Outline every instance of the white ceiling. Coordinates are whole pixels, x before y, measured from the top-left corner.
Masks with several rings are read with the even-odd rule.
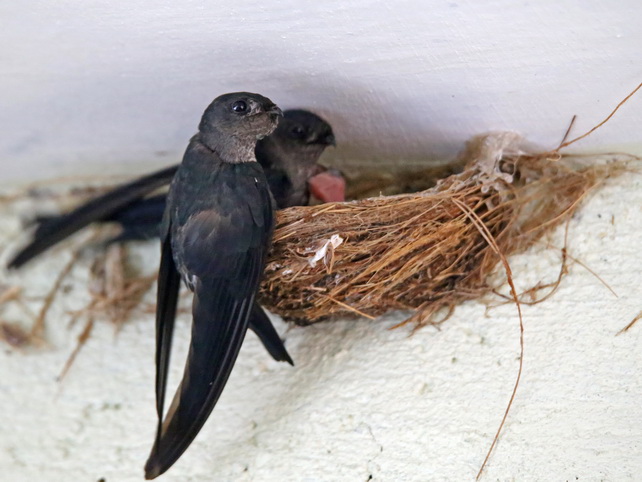
[[[289,0],[259,7],[249,0],[201,2],[193,1],[144,0],[137,2],[26,1],[1,3],[0,47],[0,154],[5,180],[89,173],[139,171],[178,160],[206,105],[218,94],[238,90],[260,91],[283,107],[308,107],[326,116],[335,128],[340,146],[326,159],[351,161],[432,159],[452,155],[470,135],[493,129],[513,129],[550,148],[559,141],[573,114],[578,114],[577,133],[596,124],[642,80],[642,12],[638,0],[604,1],[471,2],[461,1],[342,1],[306,2]],[[610,124],[579,147],[641,151],[642,94],[632,100]]]

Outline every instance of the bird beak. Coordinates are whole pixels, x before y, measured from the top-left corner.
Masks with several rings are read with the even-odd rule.
[[[336,146],[336,140],[333,133],[329,133],[329,134],[324,135],[310,139],[306,142],[309,144],[316,144],[326,146]]]
[[[331,145],[335,147],[336,147],[336,140],[334,134],[331,133],[329,134],[323,138],[323,143],[327,145]]]
[[[273,105],[267,107],[266,109],[266,113],[270,114],[273,118],[279,117],[283,117],[283,114],[281,110],[278,106],[273,104]]]

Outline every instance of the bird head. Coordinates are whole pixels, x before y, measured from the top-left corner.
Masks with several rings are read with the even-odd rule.
[[[232,137],[242,141],[247,141],[253,146],[256,140],[269,135],[276,129],[279,119],[283,115],[280,109],[269,99],[259,94],[243,92],[225,94],[218,97],[208,106],[204,113],[199,126],[200,133],[205,136],[217,136]]]
[[[314,113],[300,109],[285,110],[283,118],[273,135],[278,137],[280,141],[293,145],[299,149],[307,147],[323,150],[330,145],[335,146],[336,142],[334,134],[330,125],[323,119]]]

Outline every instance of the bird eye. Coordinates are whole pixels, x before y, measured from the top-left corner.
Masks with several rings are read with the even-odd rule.
[[[296,138],[303,138],[305,134],[305,130],[299,125],[295,125],[291,130],[291,134]]]
[[[235,102],[232,105],[232,110],[237,113],[242,114],[240,113],[244,113],[248,110],[247,104],[245,101],[240,100]]]

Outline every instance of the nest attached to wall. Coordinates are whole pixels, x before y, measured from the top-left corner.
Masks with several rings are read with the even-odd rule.
[[[338,203],[283,210],[278,215],[273,248],[267,265],[259,299],[267,309],[298,325],[308,325],[333,318],[359,315],[372,318],[393,310],[414,310],[415,314],[408,320],[424,324],[431,321],[436,313],[445,308],[451,311],[457,303],[479,297],[497,288],[490,277],[502,257],[523,251],[534,244],[543,234],[570,217],[586,194],[601,181],[626,169],[622,163],[579,165],[555,152],[535,154],[518,134],[499,133],[473,138],[462,156],[467,162],[463,172],[439,181],[435,187],[419,193],[373,198],[347,203]]]
[[[504,285],[504,280],[494,275],[498,263],[509,255],[524,251],[555,226],[569,219],[587,193],[608,177],[629,171],[625,162],[603,162],[604,156],[580,158],[560,155],[557,151],[538,153],[517,134],[504,132],[473,138],[455,166],[465,166],[461,172],[439,180],[435,186],[419,193],[375,197],[357,201],[286,209],[277,213],[277,227],[259,295],[261,304],[287,321],[302,325],[352,316],[375,317],[394,310],[411,310],[415,313],[405,322],[436,323],[436,313],[445,308],[448,315],[459,302],[480,297]],[[144,299],[155,283],[156,273],[141,273],[130,265],[125,246],[113,245],[104,253],[94,251],[89,287],[90,302],[84,308],[70,313],[72,322],[82,316],[87,319],[81,342],[88,336],[95,319],[105,318],[119,327],[143,310],[154,312],[154,306]],[[27,330],[1,316],[5,307],[12,303],[27,313],[33,313],[35,299],[27,293],[27,286],[0,285],[0,338],[18,347],[38,343],[45,338],[47,314],[57,296],[63,296],[63,281],[74,270],[84,245],[93,243],[111,229],[107,227],[90,234],[83,243],[71,243],[72,255],[35,312],[31,329]],[[71,197],[55,198],[58,203],[76,201],[96,191],[71,191]],[[422,183],[431,183],[435,168],[427,170]],[[16,202],[24,198],[16,194],[2,202]],[[29,310],[25,304],[25,296],[31,299]],[[359,189],[358,178],[352,188]],[[440,323],[448,316],[439,316]]]

